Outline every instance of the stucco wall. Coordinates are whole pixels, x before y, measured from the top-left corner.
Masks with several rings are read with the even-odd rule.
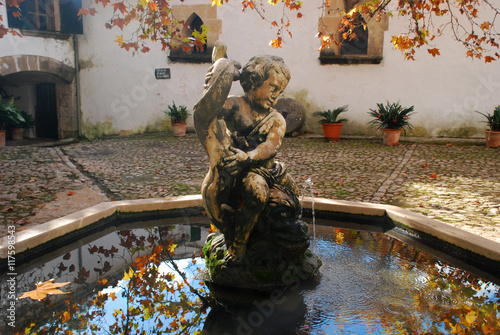
[[[391,19],[384,43],[384,59],[380,65],[320,65],[318,47],[320,42],[315,38],[321,13],[317,1],[305,1],[302,19],[292,19],[293,39],[286,35],[284,48],[275,50],[267,45],[276,32],[254,12],[241,13],[241,2],[231,1],[218,9],[218,19],[222,19],[222,31],[220,37],[227,45],[229,57],[244,63],[254,55],[263,54],[273,54],[283,57],[291,69],[292,79],[284,96],[299,99],[310,113],[349,104],[349,112],[345,115],[350,121],[345,128],[345,133],[366,133],[367,112],[379,102],[399,101],[404,105],[414,105],[416,113],[412,120],[419,133],[428,135],[461,134],[455,130],[461,127],[468,126],[484,129],[483,118],[472,110],[490,111],[500,103],[500,79],[496,78],[495,73],[500,73],[500,63],[485,64],[482,60],[466,59],[464,49],[448,36],[435,40],[442,55],[433,59],[425,49],[417,53],[417,61],[405,61],[400,53],[394,50],[389,37],[404,29],[407,22]],[[169,63],[166,52],[162,52],[159,45],[151,45],[150,53],[134,55],[118,48],[114,40],[122,32],[118,29],[108,30],[104,28],[104,20],[112,16],[108,8],[94,17],[86,17],[84,23],[84,35],[80,36],[81,96],[83,122],[91,127],[102,126],[109,134],[128,129],[139,131],[164,127],[164,117],[161,112],[169,103],[184,104],[191,108],[201,95],[204,76],[210,64]],[[170,68],[171,79],[155,80],[154,68]],[[321,133],[320,127],[309,113],[304,129]],[[267,10],[266,15],[279,17],[279,8]],[[242,92],[236,83],[232,93]],[[189,3],[209,3],[209,0],[198,0]]]
[[[67,39],[69,40],[27,36],[21,37],[13,37],[9,34],[0,39],[0,57],[8,56],[27,55],[35,55],[49,57],[61,62],[69,66],[74,67],[74,56],[72,38]],[[6,24],[7,22],[7,14],[5,6],[0,6],[0,13]]]

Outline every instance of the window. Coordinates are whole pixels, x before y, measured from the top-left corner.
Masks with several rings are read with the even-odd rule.
[[[193,13],[193,14],[190,18],[187,23],[189,28],[188,31],[188,36],[192,36],[193,32],[197,31],[197,32],[201,33],[202,32],[202,28],[203,22],[199,16],[197,14]],[[204,48],[200,50],[196,49],[193,50],[193,53],[202,54],[207,52],[207,47],[206,42],[203,47]]]
[[[217,18],[217,7],[210,4],[200,4],[198,5],[172,5],[173,15],[176,19],[185,23],[180,28],[179,26],[181,38],[187,38],[191,37],[194,31],[202,31],[202,25],[208,27],[207,41],[201,50],[195,49],[185,52],[181,49],[171,49],[168,56],[169,60],[174,62],[197,63],[211,63],[211,54],[215,43],[219,38],[222,28],[222,21]]]
[[[27,2],[27,10],[26,17],[27,21],[32,28],[32,29],[53,31],[57,30],[55,20],[55,11],[56,7],[54,5],[53,0],[33,0]]]
[[[355,38],[351,39],[345,38],[344,32],[338,30],[345,12],[349,12],[360,1],[354,0],[331,0],[325,8],[324,16],[320,18],[318,25],[318,31],[324,36],[338,36],[338,44],[333,43],[330,47],[321,51],[319,57],[321,64],[378,64],[382,62],[383,56],[384,32],[388,30],[388,19],[387,15],[382,16],[381,20],[371,20],[365,21],[364,17],[358,13],[356,13],[354,33]]]
[[[356,15],[355,22],[354,20],[355,27],[353,30],[354,34],[354,38],[351,39],[347,38],[343,38],[344,31],[340,31],[340,35],[339,39],[341,40],[340,52],[339,50],[340,55],[367,55],[368,51],[368,28],[365,21],[361,15]]]
[[[19,3],[19,9],[13,7],[7,6],[8,16],[8,24],[10,28],[18,28],[24,30],[55,32],[59,32],[67,34],[83,34],[82,20],[76,15],[81,7],[81,0],[25,0]],[[20,12],[20,17],[16,12]]]

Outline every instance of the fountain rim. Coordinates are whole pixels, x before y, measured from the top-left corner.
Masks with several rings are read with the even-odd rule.
[[[305,210],[310,210],[314,204],[315,211],[376,218],[383,220],[388,219],[405,229],[422,233],[493,261],[500,262],[500,243],[488,239],[424,216],[399,207],[390,205],[319,198],[304,197],[302,204]],[[102,203],[60,218],[55,219],[31,228],[15,233],[15,251],[17,255],[35,248],[75,231],[84,229],[91,226],[97,222],[122,215],[137,215],[174,210],[202,207],[202,195],[177,196],[176,197],[118,201]],[[10,235],[0,238],[0,260],[4,261],[8,258]]]

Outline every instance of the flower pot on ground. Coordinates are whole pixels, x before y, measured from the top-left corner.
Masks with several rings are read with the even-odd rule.
[[[4,130],[0,130],[0,147],[5,147],[6,137],[6,131]]]
[[[484,116],[487,120],[482,122],[486,122],[490,128],[485,130],[485,134],[486,142],[487,147],[494,148],[500,147],[500,105],[494,109],[493,114],[486,114],[476,111],[478,113]]]
[[[322,124],[325,138],[329,141],[340,141],[340,134],[343,123],[348,120],[344,118],[338,118],[340,114],[347,111],[348,107],[347,105],[344,106],[340,107],[333,110],[322,111],[318,111],[312,114],[323,118],[318,121]]]
[[[11,134],[12,140],[21,140],[24,138],[24,134],[25,128],[12,127],[11,130]]]
[[[187,124],[186,120],[190,114],[187,109],[187,107],[183,105],[177,107],[174,102],[172,105],[167,106],[168,110],[162,111],[170,118],[173,130],[173,136],[180,137],[185,136],[186,132],[186,124]]]
[[[5,103],[0,99],[0,130],[3,132],[0,132],[0,146],[5,146],[5,136],[7,127],[15,127],[21,122],[25,121],[21,113],[14,104],[14,98]]]
[[[387,104],[377,103],[377,109],[370,109],[369,115],[375,118],[368,123],[368,125],[373,128],[383,129],[383,144],[393,146],[398,145],[400,136],[402,130],[406,133],[406,129],[412,129],[409,119],[410,115],[414,113],[414,106],[408,107],[404,107],[399,104],[399,102],[393,103],[385,102]]]
[[[500,131],[497,131],[485,130],[486,146],[490,148],[496,148],[500,147]]]
[[[400,144],[399,143],[401,131],[400,129],[392,129],[384,128],[383,131],[383,143],[384,145],[393,146]]]

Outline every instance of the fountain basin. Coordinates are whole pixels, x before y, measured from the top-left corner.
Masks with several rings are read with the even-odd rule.
[[[268,296],[252,296],[249,304],[231,307],[231,313],[212,304],[209,313],[189,290],[184,290],[184,300],[175,295],[169,298],[176,305],[176,298],[186,304],[183,309],[195,322],[193,328],[205,335],[231,333],[288,334],[299,330],[311,334],[322,334],[325,329],[347,330],[362,334],[374,331],[381,334],[387,329],[396,330],[400,327],[413,328],[413,304],[418,303],[420,319],[425,319],[441,328],[458,327],[477,317],[476,327],[481,327],[481,319],[477,311],[493,306],[498,298],[498,260],[494,258],[499,249],[497,244],[410,212],[394,207],[314,198],[316,243],[312,247],[324,263],[319,283],[293,282],[284,290],[276,289]],[[134,257],[125,262],[119,256],[128,250],[134,250],[136,256],[143,257],[152,251],[136,249],[152,230],[157,237],[170,236],[179,246],[174,250],[183,270],[193,279],[193,272],[186,266],[195,266],[195,270],[202,270],[204,261],[197,257],[207,235],[210,223],[203,210],[199,196],[106,203],[42,225],[35,231],[22,231],[15,235],[22,242],[15,247],[24,250],[16,255],[16,271],[19,293],[31,289],[33,285],[27,285],[30,280],[46,281],[48,277],[37,279],[43,273],[52,271],[57,282],[70,282],[67,289],[72,292],[72,299],[84,299],[77,306],[104,303],[105,321],[120,310],[128,303],[118,294],[127,290],[133,292],[137,284],[126,287],[126,276],[135,277],[134,272],[150,278],[140,271],[131,272],[131,266],[138,267]],[[45,323],[84,330],[86,326],[65,323],[63,299],[55,297],[47,305],[54,303],[55,316]],[[143,317],[148,315],[149,304],[140,304],[152,282],[147,281],[134,297],[134,302],[144,313],[139,325],[144,328],[153,327]],[[20,324],[29,324],[30,318],[24,311],[32,306],[25,300],[18,302]],[[311,222],[313,199],[304,199],[304,220]],[[469,311],[468,303],[462,292],[475,292],[471,299],[480,303]],[[451,313],[462,321],[450,323],[440,316]],[[489,320],[488,327],[499,320],[500,314],[493,311]],[[135,244],[128,245],[129,231],[133,232]],[[428,288],[441,284],[444,274],[444,286],[429,292]],[[425,256],[426,252],[438,257],[437,261]],[[456,309],[457,303],[462,305],[460,312],[449,312]],[[456,282],[466,282],[466,286],[457,286]],[[469,242],[463,246],[457,244],[464,240]],[[11,278],[11,274],[4,274],[1,278]],[[425,264],[430,264],[430,273],[425,268]],[[175,319],[162,319],[175,324]],[[469,275],[459,267],[478,276]],[[181,321],[184,313],[176,315]],[[43,301],[32,304],[43,306]],[[410,248],[404,247],[406,240]],[[433,306],[429,311],[426,304]]]
[[[410,239],[433,248],[444,258],[451,256],[465,264],[474,265],[482,273],[500,277],[500,244],[440,222],[395,206],[327,199],[314,198],[314,206],[317,218],[374,225],[379,226],[382,232],[396,235],[402,239]],[[45,250],[53,250],[69,241],[87,235],[92,231],[99,231],[105,225],[118,219],[125,220],[132,220],[168,217],[182,217],[189,224],[189,217],[203,214],[201,194],[168,198],[121,201],[103,203],[22,231],[15,233],[15,243],[16,263],[21,263]],[[0,272],[6,271],[9,248],[9,236],[1,238],[0,253]],[[308,216],[313,204],[313,199],[305,197],[303,201],[304,216]]]

